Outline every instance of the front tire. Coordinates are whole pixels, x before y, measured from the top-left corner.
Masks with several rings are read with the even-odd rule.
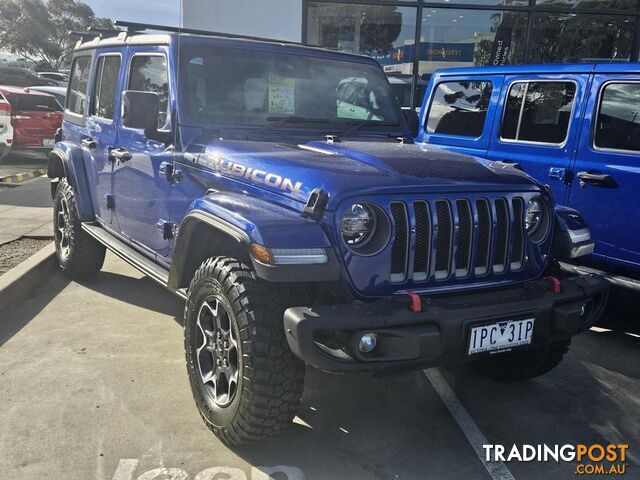
[[[102,268],[105,256],[105,247],[83,231],[79,217],[73,189],[66,178],[62,178],[58,184],[54,198],[54,239],[58,263],[64,274],[73,279],[82,279],[96,275]]]
[[[186,304],[184,321],[186,362],[192,392],[199,411],[208,427],[226,444],[235,446],[256,441],[277,434],[290,425],[298,409],[304,382],[304,364],[293,355],[289,348],[284,334],[283,321],[284,304],[280,289],[258,279],[252,269],[238,260],[225,257],[207,259],[196,272],[190,286]]]
[[[551,343],[551,344],[529,350],[488,359],[481,362],[478,365],[482,372],[493,379],[504,382],[522,382],[545,374],[549,372],[559,365],[567,351],[572,340],[563,340]]]

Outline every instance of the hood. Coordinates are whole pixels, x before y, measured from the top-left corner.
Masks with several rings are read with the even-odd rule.
[[[499,191],[516,191],[536,189],[536,184],[525,174],[511,167],[505,168],[484,159],[450,152],[425,144],[402,143],[397,141],[344,141],[333,143],[322,141],[313,141],[305,143],[290,143],[274,141],[232,140],[219,139],[206,145],[204,152],[198,156],[196,161],[200,167],[210,169],[216,173],[281,194],[297,201],[306,202],[313,189],[321,188],[330,195],[328,209],[332,210],[338,202],[347,197],[359,195],[407,192],[415,193]]]

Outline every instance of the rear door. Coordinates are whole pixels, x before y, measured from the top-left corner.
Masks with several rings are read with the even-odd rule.
[[[563,76],[553,75],[518,75],[506,77],[501,100],[501,109],[496,120],[494,131],[491,136],[488,159],[518,163],[530,175],[542,183],[550,185],[558,203],[566,203],[570,176],[569,170],[579,130],[580,107],[587,92],[589,79],[588,75],[568,74]]]
[[[502,83],[502,76],[496,75],[490,76],[479,75],[471,77],[454,76],[450,77],[437,76],[432,80],[429,98],[421,118],[423,128],[418,140],[459,152],[485,157],[489,142],[490,134]]]
[[[82,143],[86,153],[91,157],[95,177],[96,199],[96,214],[103,224],[108,227],[112,227],[114,217],[112,183],[113,162],[109,154],[110,147],[117,144],[118,138],[117,122],[121,113],[118,108],[118,86],[120,82],[122,58],[120,53],[115,51],[102,51],[95,58],[93,72],[90,105],[86,123],[86,130]]]
[[[593,85],[589,98],[574,167],[575,181],[571,189],[569,205],[582,213],[587,221],[596,244],[595,253],[636,268],[640,265],[640,226],[637,221],[640,211],[640,75],[596,74],[593,78]]]

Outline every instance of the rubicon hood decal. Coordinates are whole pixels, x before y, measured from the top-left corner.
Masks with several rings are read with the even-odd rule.
[[[249,180],[255,183],[261,184],[295,194],[299,194],[303,186],[303,182],[294,181],[287,177],[255,168],[252,168],[224,157],[220,152],[212,151],[206,153],[206,159],[211,167],[220,172],[229,174]]]

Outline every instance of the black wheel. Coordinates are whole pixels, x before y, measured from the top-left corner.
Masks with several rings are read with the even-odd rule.
[[[62,178],[58,184],[54,198],[54,238],[58,263],[63,272],[71,278],[78,279],[90,277],[98,273],[103,266],[105,255],[105,247],[82,230],[80,220],[78,216],[74,193],[66,178]]]
[[[478,366],[482,372],[494,379],[505,382],[520,382],[546,374],[560,364],[564,356],[568,351],[571,340],[564,340],[555,342],[545,346],[530,350],[511,354],[502,355],[479,362]]]
[[[250,267],[233,258],[219,257],[206,260],[196,272],[190,286],[184,319],[186,361],[191,388],[196,404],[205,422],[215,435],[228,445],[239,445],[259,440],[278,433],[291,424],[299,406],[304,380],[304,364],[291,353],[286,340],[283,325],[284,303],[280,289],[258,280]]]

